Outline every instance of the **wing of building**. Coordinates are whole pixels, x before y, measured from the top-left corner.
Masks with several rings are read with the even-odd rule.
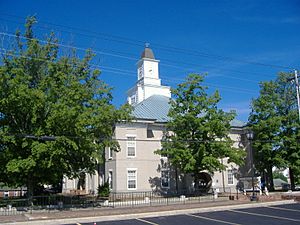
[[[64,192],[75,192],[94,193],[103,182],[108,181],[111,189],[114,192],[158,191],[171,192],[180,189],[188,190],[193,188],[193,176],[181,174],[169,165],[168,159],[154,153],[157,150],[161,148],[161,142],[168,120],[168,113],[170,108],[169,101],[171,97],[170,87],[162,85],[159,76],[159,60],[156,60],[152,51],[147,45],[137,64],[137,82],[127,93],[127,102],[133,106],[133,115],[135,119],[129,123],[122,123],[116,124],[115,133],[115,137],[119,142],[122,151],[115,152],[108,148],[105,150],[105,164],[102,168],[97,168],[95,175],[86,174],[84,181],[64,179]],[[227,170],[210,174],[204,170],[202,174],[202,184],[205,188],[209,188],[213,187],[222,191],[236,190],[239,174],[247,175],[247,170],[243,169],[232,163],[227,163],[227,158],[221,159],[228,166]],[[234,119],[231,123],[231,129],[230,136],[234,143],[235,147],[242,147],[247,148],[248,142],[245,136],[245,123]],[[251,167],[246,165],[245,169]]]

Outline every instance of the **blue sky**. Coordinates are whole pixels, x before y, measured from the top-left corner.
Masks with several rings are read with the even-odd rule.
[[[300,0],[246,1],[203,1],[199,0],[171,1],[166,0],[98,1],[79,0],[75,1],[59,0],[28,1],[24,0],[14,1],[2,0],[0,4],[0,25],[1,32],[14,33],[17,28],[21,28],[27,15],[36,15],[39,21],[36,31],[40,39],[52,30],[56,33],[62,44],[72,45],[82,48],[91,48],[96,51],[96,56],[93,62],[101,67],[103,80],[113,87],[114,104],[119,105],[126,101],[126,91],[135,84],[137,78],[136,71],[136,63],[140,56],[145,42],[149,42],[156,58],[160,60],[160,75],[164,84],[174,87],[179,83],[190,73],[207,73],[206,84],[210,91],[219,90],[221,94],[222,100],[219,105],[225,110],[235,109],[238,114],[237,118],[246,122],[250,111],[249,107],[251,99],[258,97],[259,87],[259,82],[275,78],[276,74],[281,71],[289,72],[292,68],[299,69],[300,61]],[[263,64],[270,64],[276,66],[262,66],[248,61]],[[5,36],[4,41],[8,42],[9,38]],[[66,47],[63,51],[69,51]]]

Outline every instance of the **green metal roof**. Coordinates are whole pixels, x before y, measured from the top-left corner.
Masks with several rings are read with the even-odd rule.
[[[153,95],[141,102],[135,106],[134,105],[133,115],[135,118],[142,119],[148,119],[155,120],[158,122],[168,122],[169,118],[168,115],[167,117],[170,108],[169,101],[170,99],[167,97],[159,95]]]
[[[154,120],[157,122],[168,122],[169,118],[168,113],[170,109],[170,105],[169,103],[170,99],[168,97],[159,95],[153,95],[134,106],[133,112],[133,116],[137,119],[145,119]],[[243,122],[236,119],[233,119],[230,123],[232,127],[243,127],[247,124]]]

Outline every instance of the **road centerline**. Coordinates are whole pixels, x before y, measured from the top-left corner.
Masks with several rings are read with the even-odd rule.
[[[242,224],[234,223],[230,222],[217,219],[215,219],[207,217],[197,215],[191,214],[185,214],[185,215],[198,218],[212,221],[217,222],[228,224],[235,225],[240,225]]]
[[[296,222],[300,222],[300,220],[298,219],[294,219],[285,217],[275,216],[265,214],[255,213],[242,211],[234,210],[227,210],[229,211],[238,213],[252,215],[264,217],[274,218],[276,219],[287,220]]]

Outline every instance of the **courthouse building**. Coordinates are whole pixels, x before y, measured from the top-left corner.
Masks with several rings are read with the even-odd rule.
[[[157,150],[161,148],[161,142],[168,120],[168,112],[170,108],[169,101],[171,97],[170,87],[162,85],[159,76],[159,60],[155,59],[153,51],[147,46],[142,53],[140,59],[137,63],[137,82],[127,93],[127,102],[133,106],[133,112],[134,120],[129,123],[122,123],[116,124],[115,131],[115,137],[119,142],[121,151],[115,152],[108,148],[105,151],[105,165],[98,168],[94,175],[86,174],[83,178],[71,180],[64,177],[63,192],[72,193],[95,193],[98,186],[108,180],[111,190],[115,192],[158,191],[165,192],[172,192],[176,190],[176,187],[181,190],[192,190],[194,185],[192,176],[181,174],[169,165],[167,158],[154,153]],[[227,170],[220,172],[215,172],[213,175],[203,170],[201,183],[207,188],[215,188],[221,191],[235,191],[239,176],[247,174],[247,170],[240,168],[233,163],[227,163],[227,158],[221,159],[227,166]],[[234,147],[239,147],[249,151],[249,143],[246,138],[245,131],[245,123],[234,119],[231,123],[230,137],[234,142]],[[247,162],[245,168],[250,168]]]

